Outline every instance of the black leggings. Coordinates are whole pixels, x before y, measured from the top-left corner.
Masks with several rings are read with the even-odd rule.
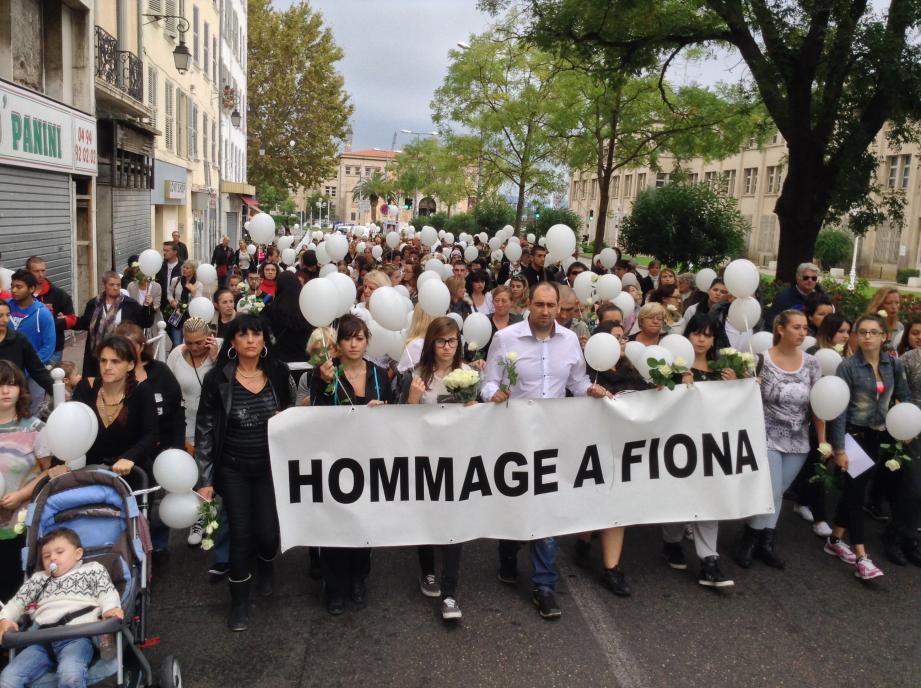
[[[371,548],[352,548],[320,547],[320,559],[327,595],[345,597],[350,594],[352,582],[363,582],[370,573],[371,559]]]
[[[255,475],[224,466],[219,466],[217,476],[217,491],[222,496],[230,532],[230,578],[234,581],[245,581],[251,573],[251,557],[254,552],[262,559],[268,561],[274,558],[279,548],[280,537],[273,482],[270,472]]]
[[[436,547],[442,552],[443,564],[443,572],[440,586],[442,598],[455,596],[457,586],[462,548],[460,543]],[[435,574],[435,545],[421,545],[417,549],[422,576]]]

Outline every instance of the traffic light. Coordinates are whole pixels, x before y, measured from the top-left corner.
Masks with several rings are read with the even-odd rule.
[[[535,211],[534,216],[536,220],[539,220],[541,216],[541,209],[539,208],[538,207]]]
[[[404,209],[409,210],[413,209],[413,199],[411,198],[405,198],[404,203]]]

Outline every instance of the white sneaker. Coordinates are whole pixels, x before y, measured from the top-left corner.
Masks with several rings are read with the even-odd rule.
[[[454,598],[452,597],[446,597],[442,602],[441,611],[443,619],[448,620],[462,618],[462,613]]]
[[[187,540],[188,545],[192,547],[198,546],[201,544],[203,537],[203,525],[200,519],[191,528],[188,535]]]
[[[828,523],[824,521],[816,521],[813,526],[812,529],[815,535],[819,537],[826,538],[832,535],[832,530]]]
[[[814,522],[814,516],[811,510],[808,506],[802,505],[798,505],[794,507],[794,512],[798,515],[804,520],[810,523]]]

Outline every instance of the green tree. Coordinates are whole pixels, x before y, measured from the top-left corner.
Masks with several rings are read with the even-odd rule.
[[[781,227],[777,277],[792,282],[797,264],[810,258],[821,226],[847,213],[851,230],[859,235],[887,216],[898,225],[905,201],[898,193],[880,189],[876,180],[879,163],[870,146],[885,124],[887,139],[897,144],[921,139],[917,124],[921,110],[921,46],[912,38],[921,24],[921,0],[889,0],[880,12],[868,0],[833,0],[769,2],[765,0],[662,0],[638,3],[633,0],[480,0],[480,5],[495,12],[510,5],[529,11],[530,23],[521,30],[538,45],[565,53],[657,49],[662,57],[662,74],[687,46],[730,45],[750,69],[750,81],[788,146],[787,171],[775,209]]]
[[[471,234],[479,233],[480,230],[475,217],[474,213],[469,212],[455,213],[447,219],[444,226],[445,231],[453,233],[456,238],[463,232]]]
[[[491,237],[500,229],[514,221],[516,216],[516,210],[503,198],[496,196],[485,198],[478,202],[474,210],[474,215],[479,227]]]
[[[287,188],[279,188],[272,185],[264,183],[257,185],[257,196],[259,200],[261,209],[266,212],[272,213],[281,212],[282,205],[291,198]]]
[[[564,106],[556,96],[554,78],[559,70],[551,56],[507,35],[504,28],[500,27],[493,32],[472,38],[469,50],[450,52],[452,60],[443,85],[436,90],[432,106],[434,120],[447,137],[453,124],[476,134],[452,136],[455,147],[467,161],[482,160],[483,176],[491,180],[498,178],[515,187],[518,200],[513,225],[520,228],[527,196],[543,196],[561,187],[561,180],[553,164],[560,158],[561,140],[551,135],[548,126],[556,109]]]
[[[690,184],[680,180],[659,188],[648,188],[637,195],[630,215],[622,221],[619,237],[621,246],[627,253],[654,256],[680,272],[690,268],[715,267],[730,257],[743,255],[746,247],[746,236],[749,226],[738,210],[735,199],[713,191],[707,184]]]
[[[451,207],[474,193],[466,159],[458,152],[434,138],[425,138],[407,144],[388,166],[387,170],[393,180],[394,190],[406,197],[414,198],[418,192],[424,196],[431,196],[447,206],[446,210],[450,214]]]
[[[815,245],[814,255],[819,261],[824,269],[829,269],[833,267],[842,267],[850,260],[853,242],[850,235],[843,231],[835,229],[824,229],[819,232]]]
[[[381,171],[376,171],[371,176],[363,178],[353,189],[353,200],[358,201],[367,198],[370,203],[371,217],[371,222],[375,223],[377,219],[377,205],[379,200],[386,199],[389,195],[393,193],[393,187],[391,182]]]
[[[269,184],[278,188],[310,188],[335,173],[340,145],[347,137],[349,120],[353,109],[344,88],[344,80],[334,67],[343,55],[321,17],[303,0],[282,11],[273,9],[271,0],[248,0],[248,74],[247,135],[248,179],[256,185]]]
[[[567,208],[542,208],[540,212],[540,218],[532,218],[528,225],[528,231],[533,233],[539,237],[545,235],[549,228],[556,224],[564,224],[572,228],[581,242],[582,233],[581,229],[583,222],[582,218],[571,210]]]

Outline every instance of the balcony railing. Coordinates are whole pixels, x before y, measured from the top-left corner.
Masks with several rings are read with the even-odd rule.
[[[95,26],[95,51],[96,63],[95,72],[96,76],[126,93],[138,102],[143,102],[143,70],[141,60],[135,55],[128,51],[121,51],[117,49],[117,39],[100,27]]]

